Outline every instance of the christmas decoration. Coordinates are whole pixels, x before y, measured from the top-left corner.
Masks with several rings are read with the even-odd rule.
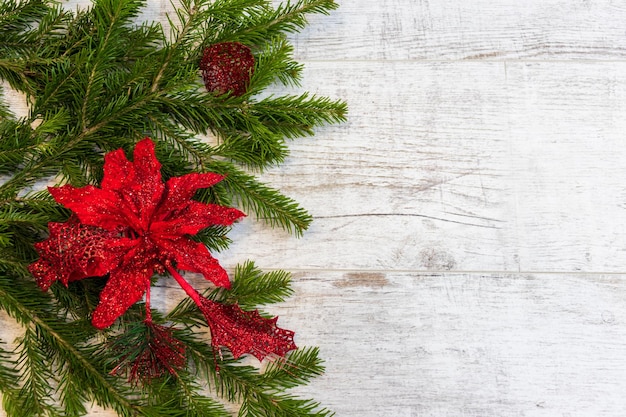
[[[150,291],[151,278],[155,271],[161,274],[169,272],[198,306],[206,318],[212,334],[211,343],[216,350],[221,345],[229,347],[235,358],[249,352],[261,360],[270,353],[283,355],[297,347],[293,342],[293,332],[277,328],[275,324],[277,319],[264,319],[255,312],[246,313],[235,305],[222,306],[199,295],[175,269],[180,269],[200,273],[215,285],[230,288],[230,282],[226,272],[211,255],[204,244],[190,240],[188,235],[194,235],[204,228],[217,225],[228,226],[244,215],[238,210],[213,204],[204,204],[190,199],[197,189],[213,186],[224,177],[211,173],[194,173],[171,178],[164,184],[161,179],[160,164],[156,158],[152,141],[147,138],[136,145],[133,163],[127,160],[122,149],[106,154],[102,188],[90,186],[76,188],[70,185],[48,189],[56,201],[73,210],[81,223],[72,218],[67,225],[51,224],[51,238],[35,246],[40,252],[41,258],[28,267],[42,289],[47,290],[56,278],[66,285],[70,281],[109,273],[109,278],[100,296],[100,302],[93,313],[92,324],[98,328],[108,327],[123,313]],[[152,326],[149,298],[146,303],[146,322]],[[163,330],[153,327],[153,332],[161,335],[160,340],[171,339]],[[163,354],[156,353],[157,359],[172,371]],[[141,369],[136,366],[132,373],[141,375]],[[157,352],[164,350],[156,341]]]
[[[154,154],[154,146],[149,138],[137,143],[132,163],[127,160],[121,149],[106,155],[102,188],[91,186],[76,188],[70,185],[48,189],[55,200],[74,211],[83,226],[91,226],[89,240],[76,238],[69,234],[69,239],[73,244],[63,243],[55,247],[67,258],[85,257],[85,246],[92,247],[91,241],[97,241],[97,255],[87,260],[91,269],[110,276],[100,298],[100,303],[94,312],[92,322],[98,328],[108,327],[150,288],[150,279],[155,271],[162,274],[174,264],[181,269],[202,273],[206,279],[219,286],[229,287],[230,283],[226,272],[211,255],[203,244],[190,240],[186,235],[194,235],[201,229],[216,225],[228,226],[244,215],[239,210],[211,204],[204,204],[190,199],[198,188],[210,187],[222,179],[220,175],[194,173],[172,178],[165,184],[161,181],[160,166]],[[94,275],[79,275],[81,271],[68,271],[75,262],[61,263],[61,256],[57,253],[46,256],[55,250],[53,245],[46,241],[42,258],[29,268],[44,289],[50,286],[50,264],[57,260],[58,270],[77,279]],[[43,268],[46,272],[45,278],[38,275]],[[55,234],[54,243],[59,240]]]
[[[312,218],[297,202],[254,177],[257,171],[280,164],[288,153],[287,140],[313,134],[316,126],[345,120],[346,103],[304,93],[293,95],[263,94],[266,88],[277,83],[286,87],[298,86],[303,67],[293,60],[293,48],[286,36],[306,26],[308,13],[328,13],[338,5],[331,0],[298,0],[281,4],[263,0],[180,0],[167,15],[167,31],[157,22],[140,22],[144,0],[84,0],[78,9],[69,11],[50,0],[0,1],[0,290],[0,309],[20,335],[0,341],[0,388],[3,412],[9,417],[90,415],[89,404],[96,404],[121,416],[231,416],[235,408],[241,416],[328,416],[333,414],[315,401],[296,397],[288,389],[305,384],[323,371],[317,348],[296,347],[293,331],[277,327],[277,317],[265,311],[291,294],[289,272],[279,271],[262,272],[251,260],[240,265],[220,265],[216,255],[230,244],[228,233],[244,215],[299,236],[306,230]],[[184,299],[169,311],[153,287],[175,281]],[[28,114],[15,115],[4,93],[10,89],[13,101],[22,93]],[[248,356],[256,358],[253,365],[242,361]]]
[[[155,324],[151,319],[147,319],[136,327],[143,327],[144,332],[130,332],[124,333],[115,338],[110,348],[121,353],[119,362],[109,374],[114,375],[127,372],[129,382],[149,382],[153,379],[161,377],[168,372],[173,375],[182,370],[187,361],[184,344],[173,337],[173,328]]]
[[[230,91],[235,96],[240,96],[245,94],[247,86],[254,71],[255,60],[249,47],[237,42],[225,42],[210,46],[204,49],[202,58],[200,65],[205,85],[207,90],[220,94],[224,94]]]

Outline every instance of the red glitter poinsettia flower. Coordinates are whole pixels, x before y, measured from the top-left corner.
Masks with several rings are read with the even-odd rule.
[[[164,184],[161,178],[160,164],[156,158],[153,141],[147,138],[136,145],[132,163],[128,160],[121,149],[105,155],[104,177],[100,188],[89,186],[78,188],[68,185],[49,189],[54,199],[76,213],[67,223],[50,223],[50,238],[35,245],[41,259],[28,266],[40,287],[46,291],[57,279],[66,285],[71,281],[109,274],[109,278],[100,296],[100,301],[92,316],[92,324],[99,329],[108,327],[132,305],[146,295],[146,323],[151,324],[150,305],[150,279],[155,272],[162,273],[169,272],[198,306],[206,318],[212,333],[211,343],[215,349],[226,345],[236,357],[248,352],[260,359],[270,354],[282,355],[296,347],[293,341],[293,332],[276,327],[276,319],[264,319],[255,312],[245,312],[235,305],[227,306],[205,299],[181,276],[178,269],[200,273],[217,286],[229,288],[230,282],[226,272],[212,256],[203,244],[193,241],[188,237],[211,225],[227,226],[245,215],[237,209],[194,201],[192,197],[198,189],[209,187],[222,180],[223,176],[212,173],[194,173],[171,178]],[[148,365],[142,363],[136,366],[142,369]],[[162,349],[157,347],[157,356]]]
[[[68,185],[48,189],[56,201],[73,211],[83,225],[94,226],[111,232],[123,230],[125,236],[133,245],[126,245],[126,251],[117,267],[110,270],[110,277],[100,296],[100,302],[93,314],[92,322],[96,328],[107,328],[132,305],[141,299],[148,288],[154,271],[163,272],[166,265],[175,264],[178,269],[201,273],[216,285],[229,288],[230,284],[227,274],[202,243],[192,241],[188,236],[198,233],[201,229],[214,225],[228,226],[244,215],[237,209],[211,204],[200,203],[191,199],[197,189],[209,187],[222,180],[223,176],[212,173],[194,173],[172,178],[163,184],[160,171],[161,166],[155,155],[153,142],[147,138],[136,145],[133,162],[128,161],[122,149],[111,152],[105,156],[104,177],[100,188],[89,186],[78,188]]]

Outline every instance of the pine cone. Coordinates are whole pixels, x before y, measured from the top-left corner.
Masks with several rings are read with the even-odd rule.
[[[254,71],[255,60],[249,47],[237,42],[225,42],[212,45],[204,49],[200,65],[204,82],[207,90],[221,95],[230,91],[233,96],[240,96],[246,93],[249,82]]]

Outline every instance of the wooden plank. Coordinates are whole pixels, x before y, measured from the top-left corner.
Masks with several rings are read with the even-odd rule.
[[[295,296],[282,305],[270,306],[267,310],[279,316],[278,326],[296,330],[296,343],[301,346],[319,345],[327,367],[326,374],[298,391],[299,395],[314,398],[336,411],[338,416],[494,416],[617,416],[626,414],[626,378],[626,325],[626,280],[624,275],[458,273],[383,273],[366,271],[336,272],[300,272],[294,275]],[[182,295],[174,282],[165,280],[161,285],[161,295],[171,301]],[[203,285],[198,279],[193,285]]]
[[[341,7],[329,17],[311,16],[312,25],[294,38],[297,58],[306,61],[303,90],[349,100],[350,122],[318,130],[318,135],[293,142],[292,156],[282,168],[265,173],[263,178],[308,207],[316,219],[310,231],[300,240],[247,220],[233,229],[234,246],[217,256],[228,269],[244,259],[254,259],[259,266],[295,270],[295,297],[271,310],[280,316],[279,326],[296,330],[298,345],[320,345],[328,373],[298,392],[336,410],[338,416],[616,416],[625,414],[625,276],[591,272],[625,272],[626,178],[624,139],[626,120],[625,6],[611,0],[441,1],[341,0]],[[153,293],[154,305],[169,310],[182,295],[174,283],[165,281]],[[143,18],[161,17],[168,1],[150,1]],[[12,340],[20,331],[0,314],[2,340]],[[111,412],[94,408],[89,415],[114,416]],[[540,273],[536,271],[584,271],[589,273]]]
[[[294,38],[295,53],[298,60],[327,60],[334,61],[357,60],[545,60],[623,60],[626,56],[626,40],[623,23],[626,18],[626,6],[612,0],[526,0],[522,2],[511,0],[474,0],[470,2],[454,0],[340,0],[340,7],[328,16],[318,15],[309,16],[310,25]],[[139,20],[158,20],[168,29],[165,13],[173,9],[168,0],[148,0]],[[91,0],[64,0],[64,7],[71,9],[88,6]]]
[[[626,402],[622,394],[626,384],[626,348],[622,342],[626,336],[624,300],[626,289],[622,276],[458,274],[385,274],[365,273],[307,273],[297,277],[297,297],[281,314],[281,321],[300,331],[302,343],[320,344],[327,361],[328,374],[306,391],[336,410],[338,415],[367,416],[393,415],[398,416],[607,416],[624,415]]]
[[[279,326],[295,330],[298,346],[320,346],[327,369],[325,375],[295,392],[302,397],[312,397],[336,411],[338,416],[494,416],[616,416],[625,414],[626,364],[626,308],[626,275],[454,273],[383,273],[366,271],[336,272],[301,272],[294,276],[295,296],[285,303],[266,309],[279,316]],[[172,280],[162,280],[154,292],[153,307],[166,309],[184,295]],[[111,411],[94,408],[89,415],[114,417]],[[192,283],[199,287],[204,281],[197,279]],[[3,317],[3,337],[8,324]]]
[[[473,59],[484,60],[580,60],[623,60],[626,56],[626,40],[623,23],[626,19],[626,8],[623,3],[610,0],[524,0],[476,0],[470,1],[448,0],[340,0],[340,8],[327,17],[312,15],[310,24],[296,40],[296,55],[302,60],[445,60]]]
[[[347,99],[350,109],[348,124],[320,129],[314,139],[299,139],[292,144],[292,156],[282,168],[268,171],[263,178],[307,207],[316,218],[311,230],[300,240],[255,224],[250,219],[234,228],[232,249],[220,256],[228,266],[252,257],[265,267],[283,267],[288,269],[532,271],[623,271],[626,263],[625,206],[626,149],[623,145],[626,128],[626,64],[622,63],[537,63],[461,62],[457,63],[373,62],[337,62],[332,64],[317,62],[307,64],[304,88],[325,95]]]

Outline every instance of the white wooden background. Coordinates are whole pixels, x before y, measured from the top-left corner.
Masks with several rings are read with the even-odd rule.
[[[298,391],[347,417],[486,416],[625,416],[626,408],[626,0],[340,0],[341,7],[329,16],[313,16],[310,27],[294,37],[298,59],[306,65],[303,90],[349,101],[349,122],[317,130],[317,136],[295,141],[287,164],[264,175],[264,179],[302,203],[316,217],[313,225],[301,240],[246,219],[234,229],[232,248],[218,256],[227,268],[251,258],[261,267],[293,270],[296,296],[272,311],[280,315],[279,325],[296,330],[298,345],[320,345],[328,373]],[[164,306],[181,297],[173,282],[158,289]],[[146,16],[161,18],[167,0],[151,2]],[[94,408],[93,415],[111,415]]]

